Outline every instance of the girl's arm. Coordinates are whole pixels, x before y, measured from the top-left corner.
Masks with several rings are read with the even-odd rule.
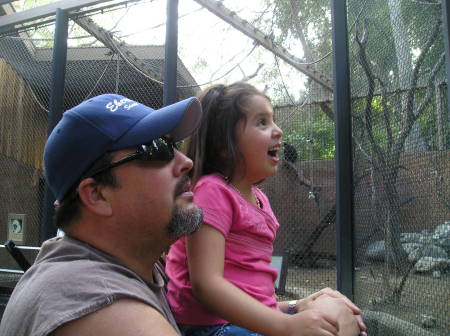
[[[187,237],[187,247],[189,271],[194,296],[210,310],[231,323],[268,336],[299,335],[303,336],[310,335],[323,335],[327,336],[338,335],[339,326],[335,316],[313,309],[309,309],[300,313],[292,315],[285,314],[264,305],[228,281],[223,277],[224,269],[225,240],[221,232],[206,224],[201,226],[200,230],[196,233]]]

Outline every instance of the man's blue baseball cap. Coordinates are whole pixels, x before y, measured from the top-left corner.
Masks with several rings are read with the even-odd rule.
[[[62,200],[66,194],[83,175],[95,160],[107,152],[144,144],[167,134],[171,134],[173,141],[179,141],[190,135],[200,123],[202,111],[200,102],[197,98],[193,97],[156,110],[120,95],[114,94],[104,94],[88,99],[64,113],[62,118],[54,128],[47,140],[44,151],[45,178],[57,200]]]

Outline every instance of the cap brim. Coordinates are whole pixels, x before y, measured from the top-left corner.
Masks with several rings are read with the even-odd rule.
[[[168,134],[172,136],[173,141],[179,141],[189,136],[198,126],[201,120],[202,111],[200,102],[196,97],[192,97],[151,112],[146,116],[140,120],[134,125],[121,137],[115,142],[111,148],[113,150],[117,150],[145,143]]]

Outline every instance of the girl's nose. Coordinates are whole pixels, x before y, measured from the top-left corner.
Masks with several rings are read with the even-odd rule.
[[[274,136],[278,138],[281,138],[283,134],[283,132],[280,127],[276,124],[274,122],[274,127],[273,132]]]

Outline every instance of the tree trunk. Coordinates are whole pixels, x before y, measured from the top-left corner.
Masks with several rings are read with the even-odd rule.
[[[437,147],[438,151],[444,151],[446,147],[445,129],[445,125],[448,119],[447,120],[446,116],[444,112],[445,110],[444,91],[444,84],[436,84],[435,88],[436,110],[436,125]]]
[[[413,66],[412,65],[411,46],[401,11],[401,2],[398,0],[388,0],[389,11],[395,48],[395,53],[398,70],[398,84],[401,91],[408,89],[411,83]],[[425,143],[420,133],[420,128],[418,122],[416,121],[413,126],[405,144],[405,152],[420,151],[425,151],[426,149]],[[407,114],[406,93],[401,93],[401,112],[405,122]]]
[[[396,186],[399,165],[398,160],[386,160],[389,162],[382,172],[382,180],[385,204],[387,213],[386,220],[384,224],[385,238],[385,259],[389,272],[397,276],[402,275],[408,267],[408,261],[406,252],[404,250],[400,241],[400,235],[402,226],[402,221],[400,199]]]

